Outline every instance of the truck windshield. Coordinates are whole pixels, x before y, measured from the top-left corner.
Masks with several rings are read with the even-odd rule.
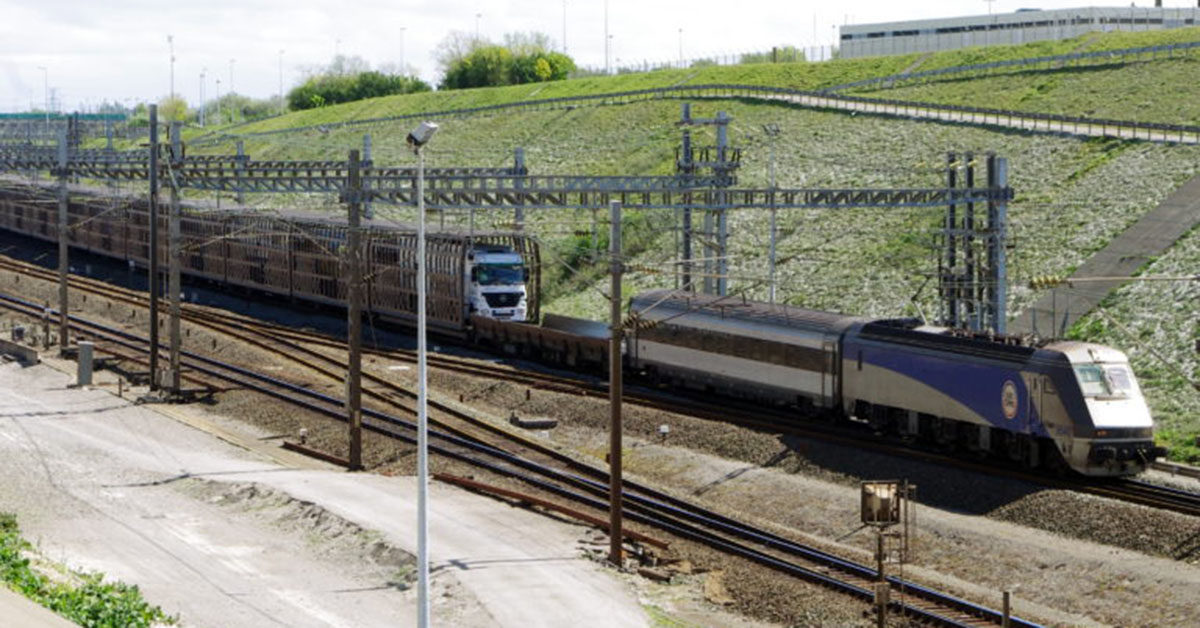
[[[1074,369],[1083,394],[1090,397],[1105,396],[1127,396],[1133,389],[1132,376],[1126,366],[1114,365],[1086,364],[1088,365],[1076,365]]]
[[[525,279],[524,267],[519,264],[484,264],[476,267],[474,273],[476,281],[482,285],[501,285],[522,284]]]

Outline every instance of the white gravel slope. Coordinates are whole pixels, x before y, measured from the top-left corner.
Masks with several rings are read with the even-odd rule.
[[[67,389],[69,377],[42,366],[24,369],[9,364],[0,366],[0,510],[17,512],[24,534],[52,558],[140,586],[148,600],[181,617],[184,626],[386,626],[415,624],[415,593],[393,585],[412,569],[408,558],[379,550],[388,545],[415,553],[415,483],[412,478],[353,475],[335,471],[286,469],[146,408],[133,406],[104,391]],[[648,622],[635,596],[595,564],[576,558],[579,529],[437,484],[432,492],[431,548],[434,565],[434,620],[460,626],[643,626]],[[243,499],[248,485],[258,499]],[[329,526],[328,519],[349,520]]]

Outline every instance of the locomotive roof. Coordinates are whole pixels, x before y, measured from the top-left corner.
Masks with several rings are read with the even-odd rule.
[[[1022,344],[1020,337],[1012,336],[965,333],[960,330],[947,330],[939,333],[920,329],[921,323],[918,319],[884,319],[870,322],[864,325],[859,333],[862,338],[873,339],[931,349],[1008,361],[1027,362],[1039,352],[1038,348]]]
[[[806,309],[793,306],[750,301],[738,296],[724,296],[704,295],[665,289],[640,293],[631,299],[631,310],[647,313],[641,317],[647,320],[662,320],[689,314],[694,314],[720,319],[763,324],[775,327],[836,332],[840,332],[854,323],[867,320],[859,317]]]

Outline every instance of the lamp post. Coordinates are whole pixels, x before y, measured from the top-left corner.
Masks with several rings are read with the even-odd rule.
[[[480,20],[482,16],[482,13],[475,13],[475,41],[478,42],[480,38]]]
[[[221,93],[220,89],[221,85],[221,80],[218,78],[215,79],[216,91],[215,103],[216,105],[216,123],[220,125],[221,113]]]
[[[199,104],[200,108],[199,115],[199,123],[201,127],[205,127],[205,81],[207,70],[206,66],[201,71],[199,77]]]
[[[611,36],[609,33],[609,23],[608,0],[605,0],[604,7],[604,43],[605,71],[606,75],[611,73],[610,62],[609,64],[610,52],[610,44]]]
[[[418,201],[417,274],[418,402],[418,627],[429,628],[430,616],[428,534],[428,440],[426,349],[426,251],[423,148],[438,130],[438,125],[431,122],[423,122],[406,137],[408,143],[418,157],[417,197]]]
[[[281,110],[285,109],[285,105],[283,95],[283,62],[284,50],[280,49],[278,52],[278,90]]]
[[[678,27],[678,51],[680,67],[682,68],[684,65],[683,48],[683,29]]]
[[[169,98],[173,98],[175,96],[174,85],[174,66],[176,58],[175,58],[173,46],[173,35],[168,34],[167,37],[169,47],[170,65],[170,85]]]
[[[44,84],[44,96],[45,122],[47,133],[49,132],[49,115],[50,109],[48,85],[48,68],[45,66],[38,66],[38,69],[43,72]]]
[[[229,60],[229,71],[228,92],[233,93],[235,88],[234,87],[234,67],[236,60],[234,57]]]
[[[403,76],[407,76],[407,72],[405,66],[405,53],[404,38],[406,27],[400,27],[399,31],[400,33],[399,39],[400,49],[400,74]]]

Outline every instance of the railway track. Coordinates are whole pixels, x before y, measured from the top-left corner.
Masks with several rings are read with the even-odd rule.
[[[864,430],[818,422],[799,421],[794,411],[769,409],[726,401],[718,408],[707,402],[627,388],[624,401],[644,407],[705,419],[821,440],[991,475],[1001,474],[1016,480],[1104,497],[1193,516],[1200,516],[1200,494],[1135,480],[1099,481],[1049,476],[989,462],[983,463],[873,437]],[[311,347],[344,354],[345,341],[240,315],[198,308],[184,303],[182,319],[269,352],[339,383],[345,371],[345,361]],[[607,394],[607,383],[496,366],[487,366],[465,359],[433,354],[428,357],[429,366],[465,375],[500,380],[540,390],[579,395]],[[442,426],[465,436],[485,434],[506,439],[527,451],[574,468],[579,462],[552,448],[433,401],[430,407],[468,426],[459,428],[447,421]],[[72,288],[142,308],[148,303],[144,294],[94,279],[71,276]],[[364,371],[364,396],[384,405],[395,405],[398,397],[415,403],[417,393],[379,376]],[[58,274],[33,264],[0,258],[0,268],[55,282]],[[417,361],[414,350],[364,348],[364,354],[411,363]]]
[[[870,600],[876,576],[874,569],[735,521],[650,488],[628,482],[625,495],[625,516],[630,520],[740,556],[786,574],[808,580],[861,599]],[[530,459],[525,451],[515,453],[479,439],[464,430],[442,427],[431,431],[431,451],[504,476],[516,478],[538,489],[603,511],[606,507],[607,473],[546,448],[538,449],[535,454],[560,457],[569,469],[558,469]],[[341,400],[282,380],[185,351],[184,365],[195,373],[247,388],[338,420],[345,420]],[[998,612],[911,582],[889,577],[889,587],[905,592],[903,601],[891,602],[891,611],[932,625],[961,626],[997,625],[1003,619]],[[364,428],[412,444],[415,425],[409,420],[364,407]],[[73,316],[70,324],[77,331],[129,350],[147,350],[146,339]],[[31,316],[40,316],[44,309],[36,304],[6,296],[0,298],[0,306]],[[1014,618],[1011,625],[1032,626],[1030,622]],[[459,412],[449,408],[437,408],[439,412]]]

